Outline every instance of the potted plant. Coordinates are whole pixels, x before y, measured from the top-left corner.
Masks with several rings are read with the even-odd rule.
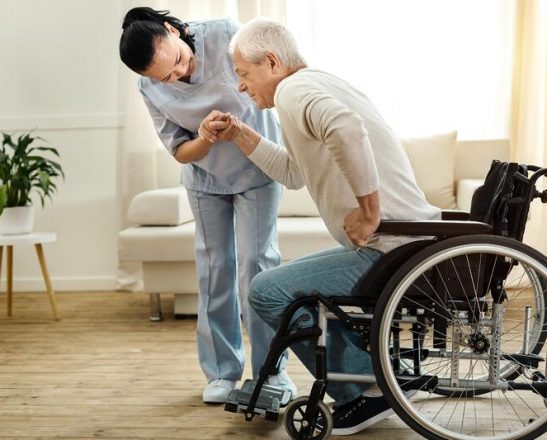
[[[56,190],[54,179],[60,176],[64,178],[64,174],[61,165],[57,162],[47,157],[53,155],[59,157],[59,153],[55,148],[48,146],[36,146],[32,143],[43,138],[32,137],[30,133],[22,134],[16,139],[9,134],[2,133],[3,138],[0,153],[0,234],[20,234],[32,232],[34,217],[31,196],[34,192],[39,195],[43,208],[46,198],[50,198]]]

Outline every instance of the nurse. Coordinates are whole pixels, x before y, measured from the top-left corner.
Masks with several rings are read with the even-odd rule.
[[[276,143],[281,141],[278,123],[270,110],[259,110],[248,96],[238,91],[238,83],[229,52],[229,42],[239,27],[231,19],[216,19],[185,23],[169,15],[169,11],[158,11],[145,7],[136,7],[125,15],[120,45],[120,57],[127,66],[140,75],[139,88],[153,120],[156,130],[164,145],[177,160],[182,163],[182,183],[186,188],[196,223],[195,243],[196,265],[199,281],[199,299],[197,333],[199,361],[208,383],[203,393],[203,401],[209,403],[223,403],[242,376],[245,358],[240,319],[241,315],[251,343],[251,358],[253,377],[257,377],[274,333],[249,306],[247,297],[249,284],[256,273],[279,265],[280,257],[277,241],[276,221],[281,188],[258,168],[231,142],[210,142],[198,137],[199,124],[214,109],[221,109],[236,116],[267,138]],[[286,353],[277,375],[269,376],[268,383],[290,391],[296,398],[296,388],[284,369]]]

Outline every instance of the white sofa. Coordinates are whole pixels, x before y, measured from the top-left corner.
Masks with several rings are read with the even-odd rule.
[[[142,262],[144,291],[150,294],[151,308],[151,320],[161,320],[160,294],[169,293],[175,295],[174,313],[177,318],[197,312],[197,280],[194,261],[194,237],[195,225],[184,188],[179,183],[180,166],[165,150],[158,150],[157,160],[159,188],[138,194],[131,201],[128,211],[128,219],[132,226],[119,233],[119,261],[133,261]],[[419,185],[430,202],[442,208],[468,210],[474,189],[481,183],[489,168],[492,159],[509,160],[509,142],[505,140],[471,141],[456,141],[456,132],[424,138],[403,139],[403,144],[411,161]],[[278,217],[279,245],[284,261],[337,245],[328,233],[306,188],[296,191],[284,190]]]

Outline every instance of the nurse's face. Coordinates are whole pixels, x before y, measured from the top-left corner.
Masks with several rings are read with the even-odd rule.
[[[155,53],[153,57],[151,65],[142,74],[145,76],[167,83],[171,83],[180,80],[184,80],[188,81],[191,75],[196,70],[195,57],[190,47],[180,38],[180,34],[178,30],[167,23],[165,25],[168,31],[168,35],[160,39],[155,42]]]

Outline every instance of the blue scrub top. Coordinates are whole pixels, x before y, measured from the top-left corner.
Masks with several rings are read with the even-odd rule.
[[[202,120],[214,109],[232,113],[263,136],[277,143],[281,143],[281,137],[277,120],[271,110],[259,110],[248,95],[238,91],[238,81],[229,51],[229,42],[239,27],[232,19],[212,19],[203,21],[188,23],[195,40],[196,71],[192,74],[189,83],[178,81],[169,84],[146,77],[140,77],[139,87],[152,117],[157,132],[166,148],[173,154],[181,143],[198,137],[197,131]],[[182,170],[182,182],[186,188],[210,193],[229,194],[239,193],[272,182],[266,175],[244,155],[236,145],[231,142],[216,142],[205,158],[183,165]]]

